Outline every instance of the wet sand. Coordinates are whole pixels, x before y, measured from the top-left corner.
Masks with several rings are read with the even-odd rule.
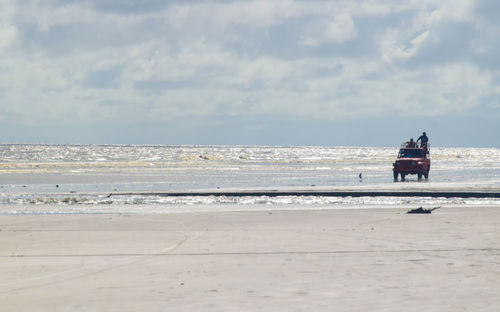
[[[382,196],[391,197],[420,197],[469,198],[500,198],[500,184],[494,183],[434,183],[430,184],[425,179],[418,183],[394,183],[362,184],[354,186],[338,186],[320,187],[312,186],[299,188],[295,187],[266,188],[254,189],[228,188],[220,189],[206,189],[163,192],[159,191],[139,192],[113,192],[100,195],[105,196],[129,196],[134,195],[168,197],[197,196],[223,196],[234,197],[257,196],[267,196],[271,197],[284,196],[316,196],[339,197],[378,197]]]
[[[0,215],[0,306],[2,311],[410,311],[500,311],[500,207],[442,207],[431,214],[421,215],[406,214],[407,209],[358,209],[233,212],[125,215]]]

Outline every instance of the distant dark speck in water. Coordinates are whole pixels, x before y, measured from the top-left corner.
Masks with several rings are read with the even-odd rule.
[[[59,185],[56,185],[56,188],[59,188]]]

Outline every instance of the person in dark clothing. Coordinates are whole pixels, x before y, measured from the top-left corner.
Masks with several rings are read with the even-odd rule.
[[[421,146],[422,147],[427,147],[428,139],[427,134],[426,136],[426,132],[422,132],[424,133],[417,139],[417,144],[420,140]]]

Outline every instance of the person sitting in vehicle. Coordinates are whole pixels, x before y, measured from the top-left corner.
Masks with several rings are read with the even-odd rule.
[[[416,147],[416,143],[413,139],[412,137],[408,143],[407,141],[407,147],[411,148],[415,148]]]
[[[426,132],[422,132],[424,133],[417,139],[417,144],[420,140],[421,144],[421,147],[426,148],[427,146],[428,140],[428,136],[427,138]]]

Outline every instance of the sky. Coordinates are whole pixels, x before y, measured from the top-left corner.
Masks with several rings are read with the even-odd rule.
[[[433,146],[500,147],[500,1],[445,0],[315,1],[298,0],[236,1],[228,0],[192,1],[144,0],[0,0],[0,143],[109,144],[181,144],[371,146],[395,146],[426,131]]]

